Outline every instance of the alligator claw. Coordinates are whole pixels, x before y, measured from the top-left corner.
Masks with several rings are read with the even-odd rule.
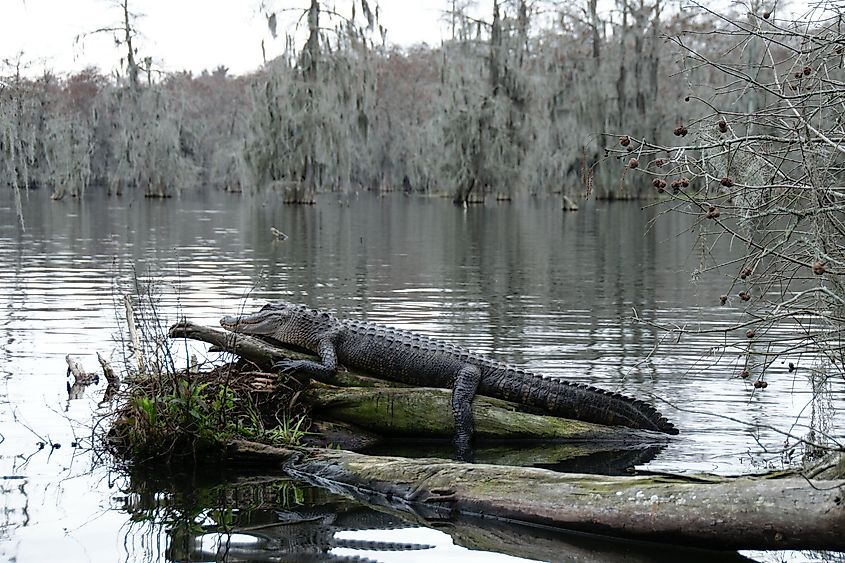
[[[282,374],[290,375],[302,369],[304,362],[303,360],[284,359],[279,361],[272,364],[272,369],[281,371]]]

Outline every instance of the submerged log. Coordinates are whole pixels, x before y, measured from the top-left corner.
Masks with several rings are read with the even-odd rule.
[[[121,383],[120,377],[116,374],[109,361],[98,352],[97,353],[97,357],[103,371],[107,383],[107,387],[104,393],[101,403],[109,403],[116,396],[120,389]]]
[[[408,436],[451,439],[455,433],[450,390],[439,388],[410,387],[341,370],[336,376],[323,382],[310,382],[302,397],[312,408],[312,417],[349,423],[384,436]],[[482,439],[518,439],[596,441],[610,441],[624,444],[637,443],[666,443],[667,435],[617,426],[607,426],[523,412],[523,405],[484,396],[476,396],[472,404],[476,436]],[[269,369],[273,363],[286,357],[315,359],[313,355],[276,347],[258,338],[182,321],[170,328],[170,338],[189,338],[206,342],[222,350],[236,354],[252,362],[261,369]]]
[[[82,398],[85,388],[91,385],[99,383],[99,374],[86,372],[79,361],[75,358],[68,354],[65,358],[68,366],[67,373],[67,378],[73,377],[73,383],[67,382],[67,391],[69,400],[74,400]]]
[[[480,516],[534,525],[624,538],[720,549],[845,549],[845,481],[811,481],[801,478],[787,478],[648,475],[624,477],[558,473],[542,469],[457,463],[440,460],[369,456],[337,450],[310,450],[304,455],[293,451],[245,442],[232,443],[228,456],[241,460],[248,459],[280,463],[291,476],[365,502],[387,505],[427,520]]]

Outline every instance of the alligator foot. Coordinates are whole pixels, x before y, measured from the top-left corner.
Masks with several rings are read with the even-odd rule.
[[[305,367],[306,361],[302,360],[284,359],[272,364],[272,369],[277,370],[286,375],[291,375]]]

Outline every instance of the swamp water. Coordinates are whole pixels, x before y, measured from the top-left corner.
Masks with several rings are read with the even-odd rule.
[[[11,193],[0,194],[0,503],[0,561],[211,561],[225,553],[231,561],[513,561],[527,559],[598,561],[709,560],[706,554],[607,541],[473,519],[438,522],[360,503],[341,495],[271,475],[158,475],[112,468],[87,449],[105,382],[88,388],[83,399],[68,401],[64,355],[73,354],[94,372],[97,350],[122,365],[118,312],[122,292],[152,277],[165,326],[181,316],[216,327],[219,317],[281,298],[449,340],[538,372],[600,386],[650,400],[681,429],[666,448],[573,458],[559,447],[493,448],[477,452],[479,461],[529,463],[566,471],[603,470],[616,473],[631,465],[652,471],[746,473],[783,466],[784,437],[769,427],[803,433],[792,424],[826,421],[843,405],[841,387],[814,402],[799,357],[794,373],[778,363],[767,373],[768,388],[762,392],[736,377],[742,366],[740,350],[712,354],[726,340],[720,334],[686,336],[679,342],[630,317],[635,309],[641,318],[705,329],[738,318],[739,299],[719,308],[718,295],[729,290],[730,270],[691,277],[701,258],[682,218],[665,215],[649,228],[658,211],[633,204],[586,204],[578,213],[563,213],[557,200],[532,200],[462,209],[438,199],[325,195],[316,206],[284,206],[268,199],[197,193],[164,202],[132,197],[51,202],[43,190],[23,195],[24,231],[17,221]],[[448,455],[448,451],[413,446],[380,453]],[[804,560],[802,554],[752,553],[753,560]],[[287,241],[273,240],[271,226],[288,234]],[[739,332],[727,338],[743,343]]]

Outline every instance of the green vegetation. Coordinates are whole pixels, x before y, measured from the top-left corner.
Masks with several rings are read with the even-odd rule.
[[[119,452],[130,454],[135,459],[172,459],[183,457],[203,458],[220,456],[224,447],[233,439],[241,438],[276,446],[296,446],[305,434],[305,419],[301,412],[287,406],[289,402],[286,391],[275,386],[257,389],[249,375],[239,376],[243,366],[229,364],[210,370],[148,375],[134,378],[131,382],[127,397],[118,412],[110,433],[111,440]]]

